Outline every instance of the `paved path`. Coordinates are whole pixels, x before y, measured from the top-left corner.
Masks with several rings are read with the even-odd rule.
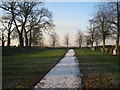
[[[48,73],[35,87],[36,88],[81,88],[81,81],[79,68],[77,60],[75,56],[74,55],[75,53],[73,49],[70,49],[66,54],[64,58]]]

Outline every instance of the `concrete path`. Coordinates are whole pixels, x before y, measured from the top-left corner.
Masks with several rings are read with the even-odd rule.
[[[75,56],[74,55],[75,53],[73,49],[70,49],[66,54],[64,58],[48,73],[35,87],[36,90],[38,89],[36,88],[81,88],[81,81],[79,68],[77,60]]]

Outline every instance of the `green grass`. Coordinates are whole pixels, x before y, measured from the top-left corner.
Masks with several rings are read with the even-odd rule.
[[[48,71],[52,69],[52,67],[58,63],[59,61],[64,55],[67,50],[63,49],[57,49],[51,50],[53,49],[49,50],[51,49],[46,49],[44,50],[36,50],[32,52],[31,50],[31,52],[29,51],[30,52],[20,53],[20,52],[16,54],[13,54],[13,53],[10,55],[7,54],[2,57],[2,63],[3,67],[2,65],[3,73],[2,72],[3,76],[2,79],[3,87],[4,88],[27,88],[32,87],[36,84],[37,84],[39,80],[41,80]]]
[[[108,53],[104,53],[95,51],[88,50],[86,51],[79,49],[74,50],[76,51],[76,56],[78,57],[80,65],[80,69],[83,75],[82,80],[83,84],[83,88],[110,88],[120,88],[119,73],[119,62],[120,56],[114,56]]]

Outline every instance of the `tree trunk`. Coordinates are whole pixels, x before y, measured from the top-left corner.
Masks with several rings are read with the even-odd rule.
[[[10,32],[8,32],[8,34],[7,45],[9,48],[11,40],[10,36]]]
[[[19,43],[20,47],[23,47],[23,38],[22,35],[23,37],[22,33],[19,33]]]
[[[30,33],[29,44],[30,48],[31,46],[32,38],[32,34],[30,29]]]
[[[11,20],[10,21],[8,25],[8,34],[7,45],[9,48],[11,41],[11,37],[10,39],[11,31],[11,30],[13,19]]]
[[[93,44],[94,40],[93,33],[92,34],[92,39],[91,46],[93,49]],[[93,30],[94,32],[94,29]]]
[[[120,21],[119,10],[119,4],[118,6],[119,2],[117,1],[116,5],[117,3],[117,34],[116,41],[116,45],[117,55],[119,55],[120,54],[119,51],[119,38],[120,34],[119,36],[120,30],[119,32],[120,28],[120,24],[119,19]]]
[[[81,48],[81,45],[79,43],[79,48]]]
[[[98,47],[98,42],[96,40],[96,47]]]
[[[67,49],[68,47],[68,42],[67,44]]]
[[[53,43],[53,47],[55,48],[55,40]]]
[[[25,46],[29,47],[28,46],[28,39],[26,30],[24,30],[25,35],[24,33],[25,37]]]
[[[93,41],[91,44],[91,48],[93,48]]]
[[[3,44],[5,44],[3,32],[2,35],[2,47],[6,46]]]
[[[28,46],[28,42],[27,33],[25,35],[25,46]]]
[[[78,42],[79,46],[77,47],[81,48],[81,41],[79,40]]]
[[[4,43],[5,43],[3,39],[2,41],[2,47],[5,47]]]
[[[20,46],[23,47],[24,45],[23,32],[24,31],[27,18],[26,16],[25,19],[25,20],[23,24],[22,24],[20,36]]]
[[[105,52],[105,38],[103,38],[103,52]]]

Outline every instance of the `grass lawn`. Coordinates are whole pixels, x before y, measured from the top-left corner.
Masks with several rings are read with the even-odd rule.
[[[12,51],[12,54],[8,55],[7,51],[5,55],[5,52],[6,48],[3,52],[2,63],[3,66],[2,67],[3,72],[1,73],[3,74],[2,77],[3,88],[29,88],[35,86],[39,81],[40,80],[41,80],[48,71],[52,69],[53,66],[57,64],[62,57],[63,57],[67,50],[63,49],[51,49],[39,50],[33,49],[33,50],[28,52],[22,53],[19,52],[14,50],[14,53]],[[16,52],[18,53],[15,54],[15,52]]]
[[[79,49],[74,50],[76,51],[76,56],[78,57],[80,65],[80,69],[83,75],[82,80],[83,84],[83,88],[85,89],[92,88],[97,88],[101,89],[106,88],[106,89],[111,88],[120,88],[120,83],[119,79],[120,81],[119,74],[120,74],[119,72],[119,68],[120,62],[119,64],[120,60],[119,62],[120,58],[120,56],[114,56],[108,53],[104,53],[95,51],[88,50],[86,51]]]

